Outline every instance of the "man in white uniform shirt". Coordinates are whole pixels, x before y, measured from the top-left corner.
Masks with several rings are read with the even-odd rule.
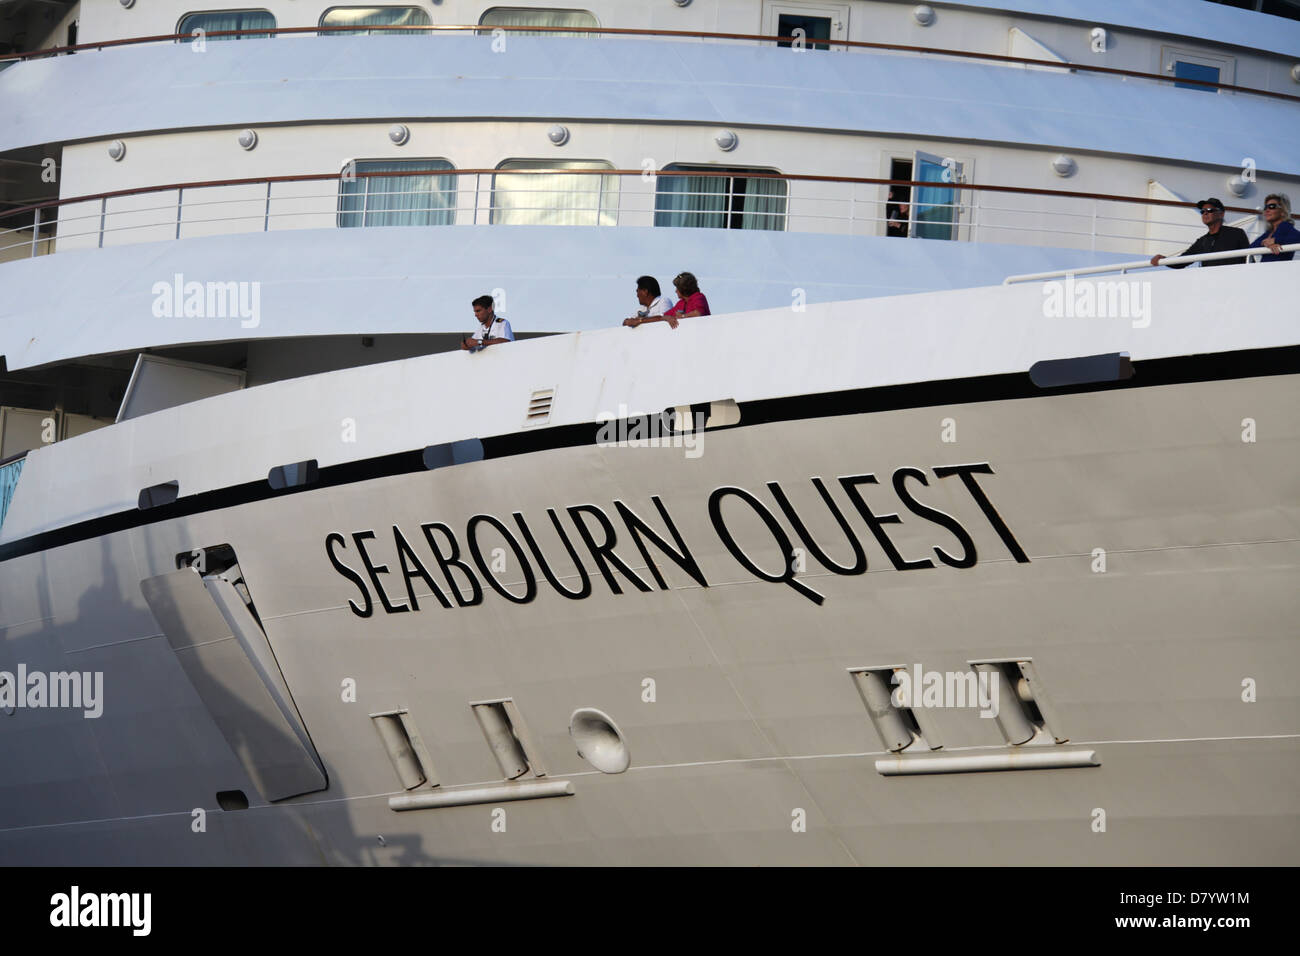
[[[462,341],[460,347],[464,350],[476,350],[489,345],[515,341],[509,322],[502,316],[497,316],[494,311],[494,299],[489,295],[484,295],[472,300],[473,311],[480,324],[478,329]]]
[[[625,319],[623,325],[630,327],[635,327],[647,321],[661,321],[664,313],[673,306],[674,302],[670,297],[661,295],[660,285],[653,276],[642,276],[637,279],[636,296],[641,307],[637,312],[636,316]]]

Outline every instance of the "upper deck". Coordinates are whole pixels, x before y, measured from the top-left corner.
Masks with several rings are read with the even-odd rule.
[[[356,36],[355,8],[276,0],[253,20],[171,3],[87,2],[68,11],[77,24],[77,49],[8,58],[0,82],[0,267],[7,294],[0,306],[0,353],[10,371],[73,362],[111,368],[120,394],[136,350],[191,347],[187,357],[242,367],[255,382],[379,359],[390,339],[412,335],[401,354],[438,349],[465,330],[468,298],[497,290],[520,332],[598,329],[630,312],[634,277],[695,271],[719,313],[997,283],[1011,273],[1084,266],[1183,249],[1201,230],[1192,202],[1217,195],[1253,237],[1263,196],[1276,189],[1300,196],[1300,23],[1212,4],[977,2],[919,6],[890,0],[654,3],[606,0],[578,9],[449,1],[374,8]],[[157,286],[188,281],[257,286],[267,321],[184,320],[156,313]],[[286,341],[311,336],[318,363],[289,357]],[[68,17],[34,47],[60,47]],[[20,403],[8,378],[0,405]]]

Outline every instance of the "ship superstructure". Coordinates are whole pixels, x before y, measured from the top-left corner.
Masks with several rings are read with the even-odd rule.
[[[1269,194],[1300,196],[1300,21],[1215,4],[615,2],[576,9],[460,3],[221,10],[84,0],[2,63],[0,273],[0,681],[0,844],[12,862],[1103,863],[1294,862],[1297,695],[1269,679],[1297,664],[1289,643],[1300,536],[1293,261],[1142,270],[1151,255],[1175,255],[1203,232],[1195,200],[1216,196],[1253,240]],[[715,315],[627,330],[637,276],[696,273]],[[524,336],[472,355],[456,350],[484,293]]]

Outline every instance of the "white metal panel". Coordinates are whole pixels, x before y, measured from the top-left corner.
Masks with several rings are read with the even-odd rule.
[[[642,414],[723,397],[738,401],[847,389],[1027,371],[1036,361],[1127,351],[1135,363],[1146,359],[1294,345],[1296,332],[1288,312],[1256,308],[1259,301],[1282,301],[1292,292],[1299,263],[1279,263],[1151,273],[1141,279],[1148,308],[1145,324],[1134,318],[1054,318],[1046,316],[1045,286],[1027,284],[813,305],[800,314],[787,308],[687,320],[679,328],[609,329],[495,346],[480,353],[446,353],[273,383],[166,410],[36,451],[30,456],[0,537],[10,541],[82,518],[135,508],[140,488],[176,479],[186,495],[257,480],[283,462],[317,459],[320,467],[474,437],[516,433],[536,381],[559,382],[550,425],[590,422],[618,413]],[[460,409],[456,415],[411,416],[411,409]],[[355,442],[339,440],[346,420],[355,423]],[[834,343],[832,348],[793,348],[795,342]]]
[[[213,44],[199,57],[183,45],[141,46],[27,62],[0,73],[0,151],[50,142],[106,138],[159,130],[406,117],[411,119],[480,117],[702,123],[809,130],[865,131],[1082,149],[1235,167],[1241,159],[1239,141],[1249,141],[1259,170],[1300,173],[1300,138],[1289,104],[1260,96],[1199,96],[1187,110],[1189,91],[1105,75],[1024,71],[995,64],[863,52],[831,56],[797,54],[779,48],[623,39],[603,41],[529,37],[510,38],[510,68],[504,70],[479,37],[442,36],[433,58],[425,41],[391,43],[365,36],[312,40],[252,40]],[[23,107],[38,88],[44,109]],[[337,82],[338,63],[348,63],[349,82]],[[799,70],[789,69],[792,56],[803,56]],[[1277,132],[1258,138],[1261,127]]]

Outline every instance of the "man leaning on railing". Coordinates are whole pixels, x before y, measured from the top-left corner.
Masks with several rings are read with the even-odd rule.
[[[1247,234],[1239,228],[1223,225],[1225,208],[1218,198],[1211,198],[1198,202],[1197,206],[1207,231],[1180,255],[1185,256],[1248,248],[1250,244]],[[1202,260],[1202,267],[1236,264],[1244,260],[1233,258]],[[1156,255],[1149,261],[1154,267],[1168,256]],[[1180,263],[1167,266],[1178,269],[1186,267],[1187,263]]]

